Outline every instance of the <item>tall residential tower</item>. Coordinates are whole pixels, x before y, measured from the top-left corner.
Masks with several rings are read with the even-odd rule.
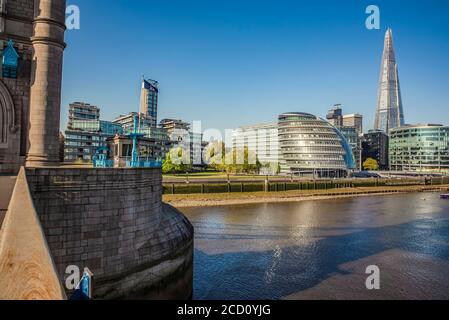
[[[379,84],[379,88],[377,110],[375,120],[375,129],[384,131],[387,135],[390,129],[396,128],[404,125],[404,117],[397,65],[395,55],[392,33],[392,29],[388,29],[385,36],[385,40],[384,49],[381,67],[381,72]]]
[[[152,127],[156,127],[157,122],[158,102],[158,93],[159,91],[158,86],[158,82],[153,80],[147,80],[143,79],[142,82],[141,94],[140,107],[140,113],[146,115],[152,119]]]

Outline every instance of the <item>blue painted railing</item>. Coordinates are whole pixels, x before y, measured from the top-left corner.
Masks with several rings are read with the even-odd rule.
[[[126,167],[129,168],[161,168],[162,166],[162,162],[158,161],[137,161],[135,162],[131,160],[132,161],[126,161]]]
[[[132,168],[162,168],[162,162],[160,161],[148,161],[146,160],[142,161],[138,161],[126,160],[119,165],[119,167]],[[94,159],[93,162],[93,167],[96,168],[113,168],[115,167],[114,162],[114,160],[110,160]]]
[[[113,168],[114,166],[114,160],[98,159],[93,159],[93,167],[96,168]]]

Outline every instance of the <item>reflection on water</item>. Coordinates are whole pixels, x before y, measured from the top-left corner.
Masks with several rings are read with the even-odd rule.
[[[440,199],[438,194],[421,194],[411,194],[285,203],[257,204],[208,208],[190,208],[182,210],[195,226],[195,246],[194,299],[404,299],[449,298],[449,250],[449,201]],[[381,271],[381,290],[371,292],[365,288],[366,267],[373,264],[378,265]]]

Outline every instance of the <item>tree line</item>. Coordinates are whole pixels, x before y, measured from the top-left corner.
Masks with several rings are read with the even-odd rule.
[[[240,149],[236,148],[226,151],[225,144],[222,142],[213,142],[204,150],[203,161],[207,168],[211,170],[235,174],[243,173],[248,174],[258,174],[263,166],[260,162],[255,152],[246,147]],[[190,150],[185,150],[181,147],[174,147],[167,153],[165,158],[163,161],[162,170],[164,174],[175,173],[185,173],[193,170],[190,152]]]

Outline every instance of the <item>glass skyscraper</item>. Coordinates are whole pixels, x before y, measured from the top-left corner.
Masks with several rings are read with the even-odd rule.
[[[153,80],[147,80],[143,79],[142,82],[141,94],[140,107],[140,113],[145,115],[151,118],[151,125],[155,128],[157,123],[158,105],[158,93],[159,91],[158,86],[158,82]]]
[[[388,29],[385,36],[384,50],[382,60],[379,86],[377,110],[375,120],[375,129],[380,130],[388,134],[390,129],[399,127],[404,125],[404,116],[398,72],[393,42],[392,30]]]

